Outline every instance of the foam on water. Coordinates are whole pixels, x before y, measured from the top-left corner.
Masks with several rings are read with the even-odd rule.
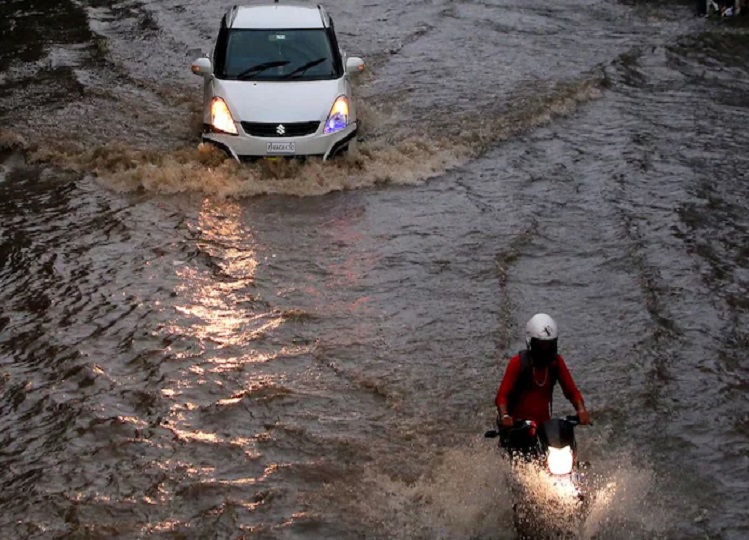
[[[623,453],[606,457],[593,465],[593,469],[585,474],[582,483],[585,501],[579,503],[571,491],[556,483],[546,472],[535,467],[524,467],[517,478],[523,492],[533,504],[543,515],[544,524],[540,529],[541,534],[553,527],[552,536],[564,535],[564,537],[588,540],[596,538],[621,539],[654,538],[666,530],[670,520],[668,514],[658,502],[657,484],[652,467],[634,464],[630,455]]]
[[[535,467],[521,467],[512,472],[507,461],[502,458],[495,445],[481,438],[464,447],[456,448],[422,458],[425,469],[420,475],[389,471],[393,464],[382,460],[369,466],[357,481],[329,485],[323,499],[346,511],[353,521],[348,526],[356,531],[368,530],[373,537],[411,539],[516,538],[512,505],[519,500],[513,485],[519,486],[541,518],[530,526],[541,534],[586,540],[597,538],[616,539],[655,538],[666,531],[672,520],[658,500],[658,486],[652,468],[646,465],[636,465],[628,451],[598,457],[583,482],[587,502],[580,504],[572,493],[564,493],[550,481],[549,475]],[[538,525],[542,522],[555,524],[553,533]]]
[[[495,448],[481,440],[465,448],[456,448],[424,460],[428,470],[413,480],[410,474],[387,472],[382,463],[369,466],[357,481],[329,485],[324,497],[328,501],[332,500],[351,517],[350,528],[360,531],[366,530],[377,538],[417,539],[490,537],[513,538],[512,509],[505,477],[506,467],[498,457]]]
[[[385,111],[369,106],[362,107],[366,123],[355,149],[347,155],[324,163],[319,157],[302,160],[262,160],[248,164],[238,164],[210,145],[202,144],[168,150],[138,148],[127,142],[106,142],[92,145],[84,141],[60,143],[48,140],[32,145],[31,159],[96,177],[103,186],[119,192],[143,191],[164,194],[183,192],[199,192],[221,197],[243,197],[270,194],[313,196],[336,191],[366,188],[379,185],[405,185],[422,183],[483,153],[490,147],[550,121],[553,117],[569,115],[582,103],[599,96],[601,80],[598,76],[539,90],[531,97],[525,95],[514,98],[497,113],[479,118],[472,115],[446,119],[447,125],[425,126],[426,134],[400,125],[398,111]]]
[[[634,539],[647,537],[654,538],[664,533],[672,523],[672,517],[660,501],[657,478],[651,466],[635,464],[630,453],[621,453],[604,459],[596,465],[596,472],[590,473],[589,504],[579,535],[581,539],[604,538]]]

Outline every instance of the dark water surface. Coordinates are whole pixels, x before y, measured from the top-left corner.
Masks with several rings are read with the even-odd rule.
[[[537,311],[551,312],[561,327],[561,348],[594,416],[595,427],[579,431],[581,453],[594,464],[595,491],[578,538],[745,538],[749,536],[749,138],[749,30],[744,22],[694,19],[687,5],[637,2],[630,5],[584,0],[561,3],[490,1],[329,2],[345,50],[364,57],[370,69],[357,83],[364,132],[359,154],[336,162],[239,166],[198,145],[200,82],[188,69],[193,58],[211,47],[225,3],[176,0],[69,1],[16,0],[0,3],[0,393],[0,538],[513,538],[511,507],[497,450],[480,436],[494,421],[493,395],[508,356],[521,348],[523,322]]]

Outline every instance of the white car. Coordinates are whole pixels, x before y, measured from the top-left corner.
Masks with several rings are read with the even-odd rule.
[[[203,56],[192,63],[192,72],[204,78],[203,141],[216,145],[237,160],[268,156],[321,156],[325,159],[347,150],[356,135],[358,122],[353,101],[349,76],[364,69],[364,61],[357,57],[347,57],[339,47],[332,20],[322,6],[280,3],[276,1],[264,5],[234,6],[223,16],[212,59]]]

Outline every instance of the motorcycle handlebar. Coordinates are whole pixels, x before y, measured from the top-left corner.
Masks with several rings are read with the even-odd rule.
[[[504,428],[511,432],[526,430],[531,428],[531,422],[527,420],[514,420],[512,428]],[[574,426],[580,425],[579,416],[577,415],[568,415],[562,419]],[[486,438],[495,438],[500,435],[498,430],[490,430],[484,433]],[[593,426],[592,421],[587,425]]]
[[[514,420],[512,428],[507,428],[512,431],[517,430],[522,430],[527,429],[531,427],[531,422],[527,420]],[[567,422],[575,426],[580,425],[579,415],[570,415],[562,418]],[[591,423],[588,425],[592,425],[592,421]]]
[[[499,428],[504,432],[505,430],[511,432],[520,431],[524,430],[529,429],[531,425],[530,421],[524,420],[514,420],[513,427],[511,428]],[[495,438],[500,435],[500,431],[496,430],[490,430],[484,433],[485,438]]]
[[[571,415],[565,417],[565,421],[569,422],[575,426],[580,425],[579,415]],[[589,421],[588,425],[592,426],[594,424],[593,423]]]
[[[523,431],[531,429],[532,425],[533,425],[531,421],[525,420],[514,420],[512,428],[504,428],[510,432],[514,432]]]

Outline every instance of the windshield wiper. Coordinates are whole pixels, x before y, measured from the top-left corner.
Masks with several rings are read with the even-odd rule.
[[[327,57],[323,57],[309,62],[295,69],[291,72],[287,74],[282,77],[284,79],[290,78],[296,75],[301,74],[308,69],[317,65],[327,60]]]
[[[270,68],[283,66],[288,64],[290,62],[287,60],[279,60],[277,61],[271,61],[257,64],[243,71],[235,77],[237,78],[235,79],[242,80],[249,77],[249,76],[258,74],[263,71]]]

